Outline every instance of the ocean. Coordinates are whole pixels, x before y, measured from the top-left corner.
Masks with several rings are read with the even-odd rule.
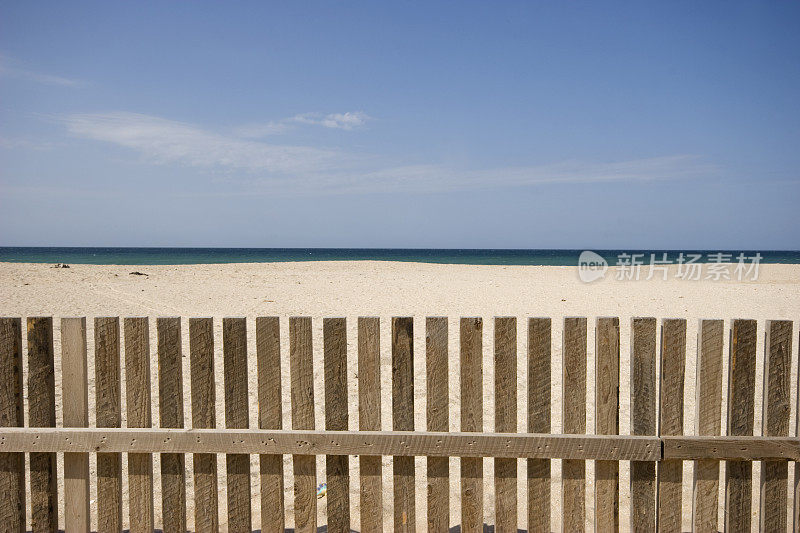
[[[578,258],[583,250],[561,249],[414,249],[372,248],[166,248],[124,247],[0,247],[0,262],[99,264],[106,265],[151,265],[320,261],[347,261],[360,260],[482,265],[541,265],[574,266],[578,264]],[[800,264],[800,251],[706,250],[622,250],[594,249],[611,265],[616,265],[621,254],[643,254],[636,259],[644,264],[650,264],[652,253],[657,261],[662,261],[667,253],[667,261],[677,263],[682,252],[688,261],[689,254],[700,255],[696,262],[720,262],[718,254],[729,254],[730,259],[722,262],[737,262],[737,257],[743,253],[748,264],[758,252],[761,263],[779,263]]]

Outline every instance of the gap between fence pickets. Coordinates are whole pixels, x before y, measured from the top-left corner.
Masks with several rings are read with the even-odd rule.
[[[800,438],[792,437],[617,436],[524,433],[512,434],[379,431],[336,431],[137,428],[4,428],[0,441],[0,452],[85,452],[182,453],[225,453],[235,448],[238,453],[256,454],[357,455],[536,458],[656,461],[663,459],[765,460],[772,459],[800,460]]]

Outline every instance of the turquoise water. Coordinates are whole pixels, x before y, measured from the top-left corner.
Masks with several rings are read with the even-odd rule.
[[[543,265],[576,266],[581,250],[550,249],[526,250],[496,249],[361,249],[339,248],[118,248],[108,247],[86,248],[64,247],[0,247],[0,262],[58,263],[128,265],[188,264],[358,260],[398,261],[428,263],[488,265]],[[701,254],[703,263],[709,261],[709,254],[729,253],[734,260],[742,252],[748,257],[755,256],[756,251],[722,250],[671,251],[663,250],[594,250],[612,265],[617,263],[617,257],[621,254],[643,254],[644,264],[649,264],[651,252],[656,254],[656,259],[661,260],[665,252],[669,261],[677,262],[679,252]],[[761,263],[789,263],[800,264],[800,251],[757,251],[762,255]]]

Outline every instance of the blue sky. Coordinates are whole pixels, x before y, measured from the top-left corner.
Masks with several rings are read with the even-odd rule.
[[[1,2],[0,13],[0,245],[353,247],[690,248],[800,249],[800,4],[793,2],[392,2],[246,3]]]

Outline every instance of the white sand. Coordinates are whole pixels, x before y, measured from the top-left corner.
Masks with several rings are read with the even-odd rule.
[[[177,266],[102,266],[74,265],[68,270],[37,264],[0,264],[0,316],[167,316],[270,316],[281,316],[284,397],[288,398],[288,316],[307,315],[314,317],[316,425],[324,428],[321,316],[345,316],[348,320],[349,350],[350,429],[357,429],[356,317],[369,315],[382,317],[383,429],[390,429],[390,316],[413,315],[415,320],[416,429],[425,429],[424,316],[450,316],[451,391],[451,430],[458,430],[460,402],[458,396],[458,316],[484,316],[484,340],[485,430],[493,430],[492,316],[519,316],[519,426],[522,430],[527,416],[526,334],[524,316],[548,316],[553,318],[553,432],[561,429],[561,322],[564,316],[589,316],[588,398],[594,398],[593,317],[619,315],[621,322],[621,433],[630,432],[629,325],[632,316],[679,317],[688,319],[688,335],[684,425],[687,433],[693,433],[697,318],[725,318],[752,318],[759,320],[759,354],[763,354],[764,319],[800,319],[800,265],[762,265],[758,282],[682,281],[669,274],[669,280],[615,281],[613,268],[604,280],[587,285],[578,280],[575,267],[473,266],[378,262],[312,262],[292,263]],[[417,458],[417,522],[423,531],[426,515],[424,459]],[[256,426],[256,377],[252,320],[249,324],[251,425]],[[620,465],[621,521],[624,529],[629,517],[629,474],[627,462]],[[493,523],[493,461],[485,461],[485,522]],[[451,460],[451,525],[459,524],[460,510],[457,486],[458,460]],[[552,524],[557,529],[560,523],[560,461],[554,461]],[[390,458],[385,458],[385,529],[390,532],[392,511]],[[351,460],[351,489],[352,523],[358,529],[358,488],[357,461]],[[692,463],[684,466],[684,529],[689,529]],[[519,527],[527,527],[523,460],[520,464]],[[593,464],[587,461],[587,525],[593,518]],[[253,523],[256,530],[259,522],[257,463],[253,460]],[[757,363],[756,428],[760,430],[762,357]],[[287,461],[287,527],[292,525],[291,461]],[[757,527],[759,464],[754,465],[754,531]],[[225,516],[224,460],[220,457],[220,513]],[[218,381],[217,424],[224,425],[222,379]],[[216,364],[221,372],[221,320],[216,320]],[[191,500],[191,456],[187,456],[189,524],[193,523]],[[187,426],[190,420],[187,356],[184,367]],[[153,384],[156,372],[155,325],[151,323]],[[93,383],[93,330],[89,320],[90,379]],[[160,515],[159,477],[156,464],[156,520]],[[591,405],[587,411],[587,431],[593,432],[594,418]],[[792,384],[796,383],[797,348],[794,344]],[[320,524],[325,523],[325,499],[319,500]],[[59,366],[60,338],[56,319],[56,362]],[[284,405],[284,427],[290,427],[289,402]],[[188,354],[188,324],[184,321],[184,354]],[[320,482],[324,481],[324,457],[317,462]],[[153,387],[154,421],[157,417],[157,387]],[[134,270],[145,272],[148,276],[129,275]],[[60,422],[61,405],[56,406]]]

